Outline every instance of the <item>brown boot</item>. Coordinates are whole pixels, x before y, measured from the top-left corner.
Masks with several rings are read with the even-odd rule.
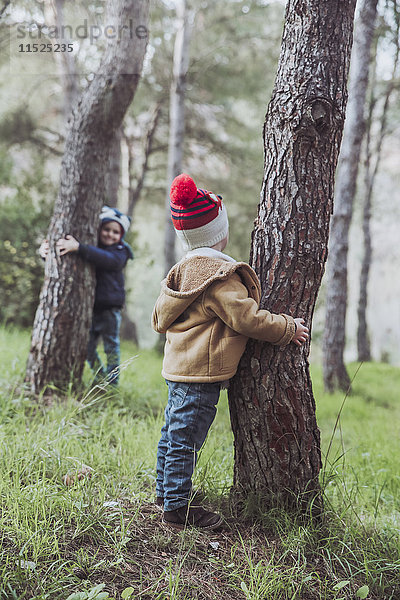
[[[216,513],[207,510],[200,506],[187,505],[172,511],[164,511],[163,518],[163,522],[167,525],[173,528],[182,530],[188,526],[211,530],[218,528],[222,524],[223,520],[222,516]]]

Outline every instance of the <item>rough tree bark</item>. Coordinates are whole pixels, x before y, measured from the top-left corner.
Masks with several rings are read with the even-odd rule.
[[[80,381],[86,355],[86,348],[94,295],[94,270],[74,254],[61,258],[55,255],[55,241],[69,232],[85,243],[96,243],[98,216],[104,198],[104,175],[109,161],[109,141],[119,126],[136,90],[140,75],[147,41],[148,0],[109,0],[108,25],[115,27],[114,31],[130,31],[132,34],[111,37],[102,62],[92,82],[73,111],[61,167],[60,188],[48,234],[50,250],[45,266],[45,278],[34,323],[25,379],[35,393],[40,392],[49,382],[64,387],[72,378],[75,383]]]
[[[184,113],[186,78],[189,62],[189,53],[193,14],[187,7],[186,0],[177,0],[176,9],[178,24],[174,49],[173,72],[170,95],[169,137],[168,154],[167,181],[165,209],[164,271],[168,272],[175,262],[175,241],[176,237],[170,215],[170,203],[169,192],[172,181],[182,170],[183,145],[185,124]]]
[[[356,28],[349,87],[349,99],[346,117],[346,121],[336,181],[335,198],[334,202],[335,206],[332,221],[330,243],[330,256],[327,275],[326,311],[323,344],[323,372],[325,389],[330,392],[339,389],[346,391],[350,385],[350,379],[344,363],[347,301],[347,264],[349,232],[351,222],[360,155],[361,145],[365,129],[365,120],[364,113],[369,71],[370,58],[377,8],[377,0],[362,0],[358,22]]]
[[[351,47],[355,0],[288,0],[279,65],[272,97],[268,107],[264,129],[265,168],[258,215],[252,237],[250,262],[259,275],[262,287],[261,306],[277,313],[283,312],[302,317],[310,325],[326,259],[330,216],[332,212],[334,177],[341,139],[346,105],[346,84]],[[315,404],[307,359],[308,345],[300,349],[293,344],[283,349],[250,340],[229,390],[229,399],[235,451],[233,494],[240,497],[253,493],[263,496],[266,506],[280,502],[302,505],[312,500],[320,507],[318,474],[321,466],[320,437],[315,415]]]

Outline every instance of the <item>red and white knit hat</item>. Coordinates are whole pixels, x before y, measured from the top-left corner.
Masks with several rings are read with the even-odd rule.
[[[228,235],[229,226],[227,212],[221,197],[203,189],[199,189],[191,177],[186,174],[181,174],[172,181],[170,193],[171,218],[177,235],[186,251],[201,247],[210,247],[222,240]]]

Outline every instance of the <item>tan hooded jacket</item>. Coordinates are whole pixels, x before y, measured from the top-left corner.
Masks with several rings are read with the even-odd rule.
[[[166,333],[166,340],[162,373],[163,377],[172,381],[195,382],[219,382],[231,378],[235,373],[249,337],[279,345],[286,345],[294,338],[295,324],[293,318],[285,314],[277,315],[258,308],[260,299],[260,285],[256,274],[248,264],[241,262],[229,262],[220,257],[195,255],[185,258],[171,269],[161,286],[161,292],[153,310],[152,325],[156,332]]]

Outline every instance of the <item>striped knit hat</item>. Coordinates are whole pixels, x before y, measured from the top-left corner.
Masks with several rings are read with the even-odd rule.
[[[170,193],[171,218],[177,235],[186,251],[201,247],[210,247],[216,244],[227,236],[229,227],[227,212],[221,197],[202,189],[198,189],[192,178],[185,174],[181,174],[172,181]]]

